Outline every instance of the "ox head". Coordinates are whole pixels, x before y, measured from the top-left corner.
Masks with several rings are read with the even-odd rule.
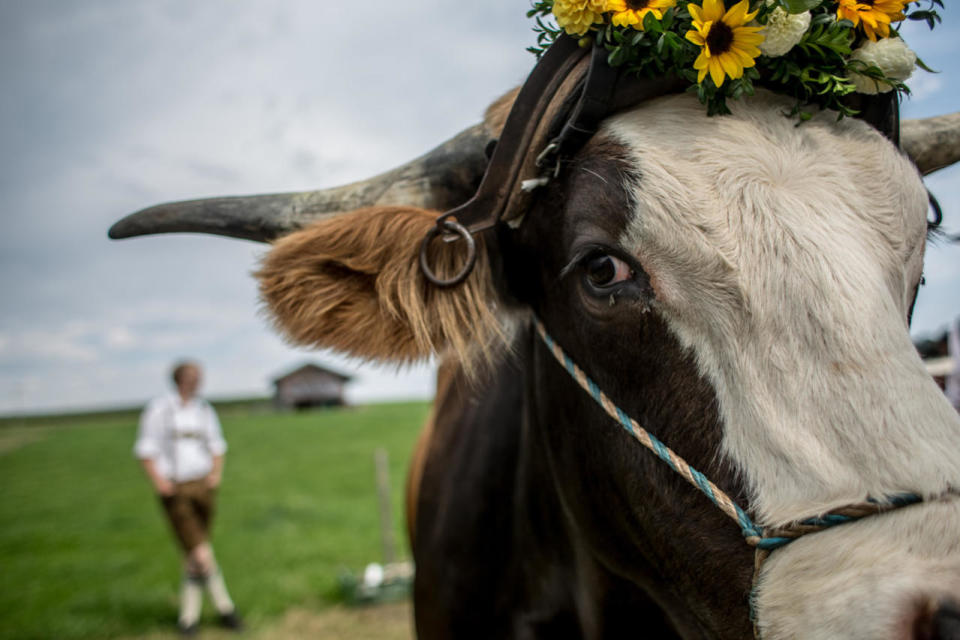
[[[532,312],[622,408],[733,496],[765,526],[779,525],[873,496],[910,492],[929,497],[960,486],[960,421],[926,373],[908,335],[908,317],[920,282],[927,225],[927,197],[920,175],[960,160],[960,114],[904,126],[902,152],[865,122],[822,114],[801,126],[782,116],[789,103],[765,92],[736,104],[730,116],[709,118],[690,94],[657,98],[609,117],[521,216],[481,235],[477,266],[462,286],[443,290],[427,284],[418,264],[420,242],[439,214],[472,196],[486,167],[485,147],[500,136],[511,95],[489,109],[486,121],[404,167],[367,181],[319,192],[196,201],[152,207],[114,225],[112,238],[169,231],[197,231],[274,242],[259,272],[263,299],[276,325],[290,340],[379,361],[407,362],[438,354],[457,358],[481,386],[497,357],[526,358],[529,421],[546,453],[577,539],[600,563],[650,595],[682,637],[738,638],[751,634],[746,603],[752,582],[752,555],[734,528],[702,498],[613,425],[524,329]],[[954,638],[960,599],[960,502],[927,503],[804,538],[771,556],[759,578],[755,607],[763,638]],[[462,259],[462,246],[437,240],[430,247],[430,262],[442,273],[454,272]]]

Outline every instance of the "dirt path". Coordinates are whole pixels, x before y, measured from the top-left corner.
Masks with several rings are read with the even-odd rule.
[[[290,609],[281,618],[238,635],[215,628],[203,628],[196,637],[200,640],[296,640],[303,638],[323,640],[413,640],[411,624],[411,608],[408,602],[364,607],[351,607],[337,606],[318,611],[303,609]],[[141,640],[179,640],[180,636],[172,630],[168,633],[140,636]]]
[[[28,444],[45,439],[47,434],[38,427],[5,427],[0,430],[0,456],[14,451]]]
[[[314,638],[328,640],[411,640],[413,636],[411,626],[411,608],[408,602],[357,608],[336,607],[320,612],[296,609],[289,611],[273,626],[264,629],[262,633],[254,636],[261,640],[283,640],[295,638]]]

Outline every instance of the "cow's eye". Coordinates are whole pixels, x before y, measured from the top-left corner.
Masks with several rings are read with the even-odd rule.
[[[634,271],[627,263],[620,259],[611,255],[602,253],[597,253],[587,257],[584,263],[584,270],[586,279],[594,288],[603,289],[628,280],[634,277]]]

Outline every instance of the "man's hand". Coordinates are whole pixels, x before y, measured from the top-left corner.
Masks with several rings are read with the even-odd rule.
[[[154,487],[156,492],[163,497],[169,497],[175,494],[175,485],[170,481],[161,477],[154,478]]]
[[[175,494],[176,488],[173,482],[166,478],[157,471],[156,466],[153,460],[148,458],[140,459],[142,468],[151,482],[157,494],[163,497],[169,497]]]
[[[224,455],[213,456],[213,461],[211,472],[206,476],[205,483],[209,489],[214,489],[218,488],[221,482],[224,463]]]
[[[213,471],[206,476],[206,486],[210,489],[214,489],[218,488],[221,482],[221,473],[218,471]]]

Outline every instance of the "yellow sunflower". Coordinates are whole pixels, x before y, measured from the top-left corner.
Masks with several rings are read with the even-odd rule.
[[[613,25],[624,27],[631,26],[636,29],[643,30],[643,20],[647,13],[652,13],[658,21],[663,18],[662,11],[675,6],[677,0],[606,0],[604,7],[604,12],[612,12],[611,21]]]
[[[844,19],[850,20],[856,26],[862,24],[865,35],[872,41],[877,41],[877,36],[884,37],[889,37],[890,23],[905,20],[903,10],[908,1],[905,0],[838,0],[837,20]]]
[[[592,25],[603,21],[602,16],[604,0],[555,0],[553,7],[553,13],[559,26],[571,35],[584,36]]]
[[[742,77],[744,68],[755,66],[755,60],[761,53],[758,45],[764,41],[764,36],[758,32],[763,28],[744,26],[754,18],[757,12],[749,13],[748,0],[742,0],[727,11],[722,0],[703,0],[703,7],[690,3],[687,7],[693,21],[693,29],[685,34],[686,39],[701,47],[701,52],[694,64],[694,68],[699,71],[698,84],[709,73],[715,85],[720,88],[728,75],[732,80]]]

